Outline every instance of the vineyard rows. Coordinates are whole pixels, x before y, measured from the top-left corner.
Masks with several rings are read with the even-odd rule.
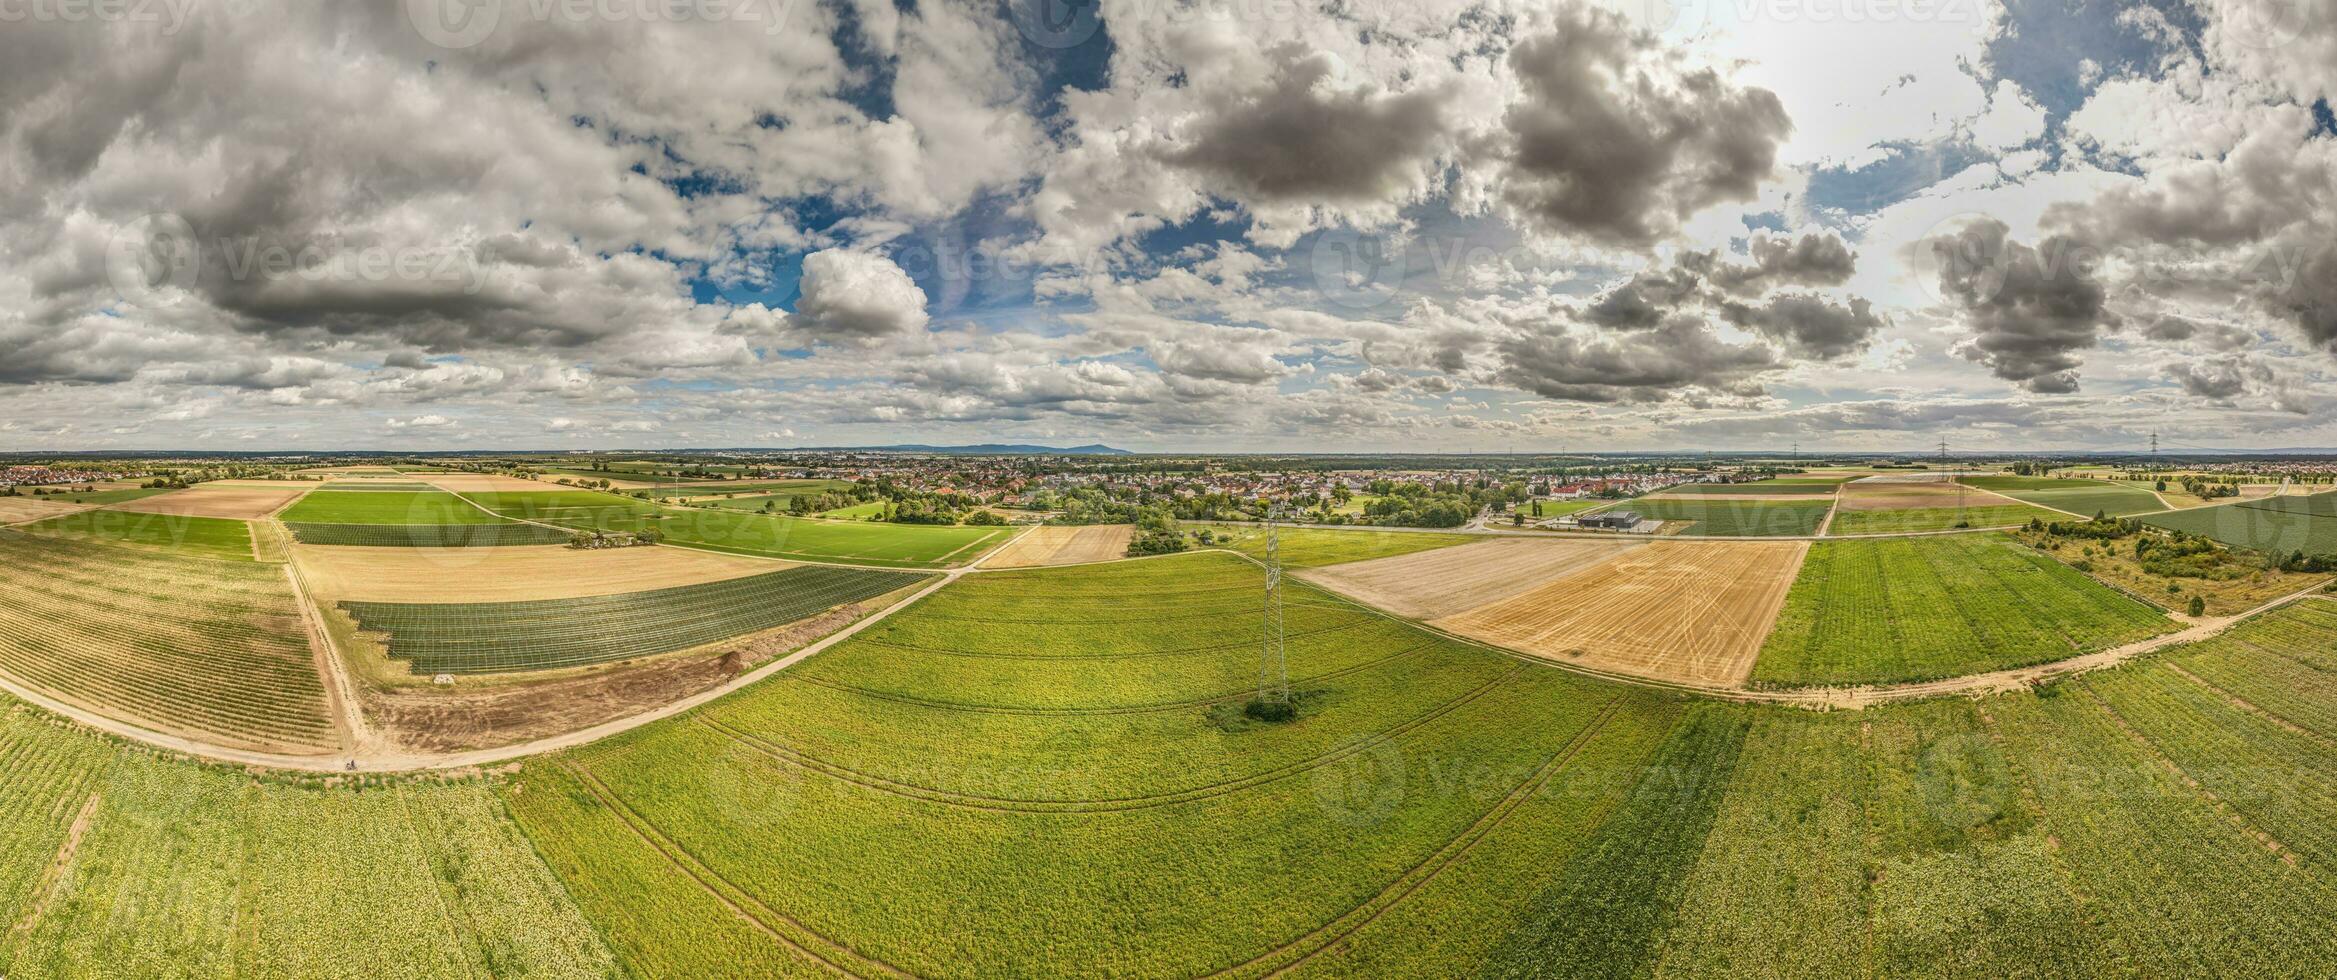
[[[531,524],[452,524],[386,525],[287,523],[298,542],[314,545],[387,547],[484,547],[565,544],[570,540],[571,531]]]
[[[11,600],[0,607],[0,669],[22,682],[125,721],[206,736],[237,746],[312,751],[332,746],[333,735],[302,619],[281,569],[271,566],[239,566],[0,535],[0,584]]]
[[[417,674],[484,673],[580,666],[691,648],[777,627],[832,607],[871,599],[922,581],[915,574],[842,567],[807,566],[713,583],[586,598],[466,604],[342,602],[362,630],[388,634],[389,656],[409,662]]]

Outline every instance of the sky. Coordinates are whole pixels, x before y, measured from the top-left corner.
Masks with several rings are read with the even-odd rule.
[[[1023,442],[1170,451],[1912,450],[2135,450],[2337,447],[2337,0],[1223,0],[383,0],[0,0],[0,450],[593,449]]]

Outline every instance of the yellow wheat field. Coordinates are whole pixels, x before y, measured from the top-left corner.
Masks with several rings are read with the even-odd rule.
[[[1029,530],[1004,547],[983,565],[988,568],[1014,568],[1074,564],[1111,560],[1126,557],[1134,529],[1126,524],[1076,527],[1040,527]]]
[[[1736,686],[1744,682],[1806,553],[1807,542],[1657,542],[1622,553],[1610,560],[1550,580],[1519,594],[1435,621],[1432,625],[1506,648],[1605,671],[1705,685]]]

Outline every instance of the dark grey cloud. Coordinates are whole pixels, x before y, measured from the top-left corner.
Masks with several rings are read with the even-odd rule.
[[[1215,178],[1233,196],[1244,200],[1378,202],[1402,195],[1447,139],[1447,107],[1459,91],[1453,85],[1438,85],[1392,95],[1361,88],[1338,89],[1333,57],[1295,44],[1282,44],[1267,52],[1272,71],[1250,85],[1230,88],[1209,101],[1209,114],[1191,127],[1183,145],[1162,153],[1164,159]]]
[[[1733,295],[1750,296],[1778,286],[1837,286],[1847,282],[1856,270],[1856,255],[1840,237],[1823,233],[1806,233],[1796,238],[1774,237],[1764,233],[1755,235],[1749,244],[1750,263],[1723,262],[1716,253],[1693,253],[1682,258],[1682,264],[1699,270],[1718,288]]]
[[[1759,395],[1758,375],[1785,366],[1774,350],[1763,344],[1731,345],[1721,340],[1698,318],[1678,315],[1655,329],[1614,335],[1581,336],[1556,323],[1528,329],[1497,345],[1503,363],[1498,375],[1503,383],[1552,399],[1600,403],[1646,403],[1670,400],[1702,390],[1740,396]]]
[[[1698,277],[1689,270],[1676,267],[1666,271],[1641,273],[1611,290],[1581,310],[1580,319],[1604,327],[1622,329],[1645,329],[1657,326],[1675,310],[1696,297],[1700,284]]]
[[[2270,381],[2270,369],[2235,356],[2194,362],[2177,362],[2165,366],[2164,375],[2177,382],[2188,394],[2225,404],[2250,390],[2251,381],[2259,382]]]
[[[1727,301],[1720,305],[1720,314],[1731,323],[1785,344],[1789,352],[1798,356],[1829,361],[1861,352],[1888,323],[1865,298],[1854,298],[1846,305],[1836,304],[1814,294],[1791,293],[1775,296],[1759,306]]]
[[[1990,218],[1925,243],[1937,261],[1937,276],[1941,294],[1957,311],[1971,335],[1958,346],[1958,353],[2027,390],[2040,393],[2068,393],[2078,390],[2079,352],[2097,346],[2102,333],[2117,326],[2118,318],[2107,309],[2105,291],[2087,266],[2089,247],[2071,236],[2050,236],[2033,248],[2010,239],[2008,226]]]
[[[1739,87],[1713,70],[1685,68],[1649,34],[1636,29],[1618,15],[1591,8],[1567,8],[1553,31],[1520,42],[1507,58],[1527,97],[1505,115],[1508,141],[1502,195],[1523,218],[1545,230],[1613,244],[1645,245],[1667,235],[1685,217],[1721,201],[1751,199],[1774,168],[1778,147],[1793,127],[1778,97],[1764,89]]]

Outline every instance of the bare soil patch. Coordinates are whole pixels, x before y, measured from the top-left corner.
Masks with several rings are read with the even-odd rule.
[[[277,485],[223,486],[205,485],[113,505],[107,509],[138,513],[254,520],[268,517],[307,491],[305,487]]]
[[[1014,568],[1072,564],[1111,560],[1126,557],[1134,528],[1125,524],[1075,527],[1040,527],[1029,530],[1002,548],[983,565],[989,568]]]
[[[11,524],[39,520],[89,509],[88,505],[82,505],[29,497],[0,497],[0,524]]]
[[[1465,545],[1299,572],[1300,578],[1402,616],[1424,619],[1452,616],[1522,594],[1558,577],[1567,576],[1648,544],[1645,540],[1543,539],[1503,538]]]
[[[1954,508],[1959,505],[1959,492],[1964,506],[1991,506],[2018,505],[2024,502],[1975,487],[1959,484],[1940,478],[1931,481],[1896,480],[1887,482],[1880,479],[1859,480],[1843,485],[1839,505],[1840,510],[1859,511]]]
[[[1670,681],[1733,687],[1744,683],[1809,547],[1806,542],[1656,542],[1540,584],[1513,597],[1433,622],[1437,627],[1515,650],[1594,669]]]
[[[295,544],[291,547],[311,589],[324,604],[342,600],[397,602],[488,602],[585,597],[704,583],[781,570],[795,563],[737,557],[691,549],[660,547],[583,550],[558,545],[475,548],[336,547]]]
[[[835,609],[779,628],[699,650],[599,668],[541,681],[478,685],[369,687],[363,697],[365,713],[373,731],[405,750],[424,752],[462,751],[498,747],[565,734],[650,710],[725,684],[736,677],[840,629],[898,599],[896,595]]]

